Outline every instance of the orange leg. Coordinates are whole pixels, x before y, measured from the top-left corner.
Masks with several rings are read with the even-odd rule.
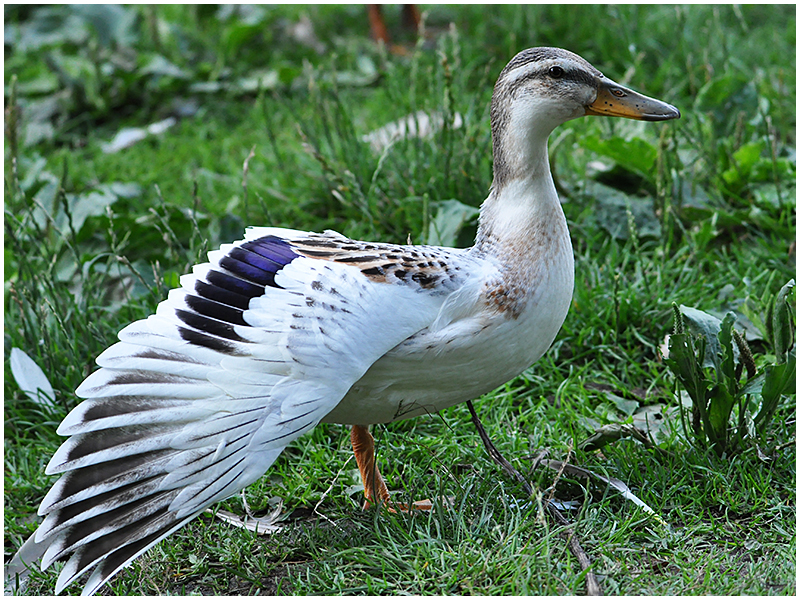
[[[378,503],[386,504],[391,512],[407,512],[410,508],[405,504],[391,502],[389,492],[383,479],[379,472],[375,463],[374,446],[374,439],[366,426],[354,425],[351,430],[351,442],[363,483],[367,507],[379,497]],[[412,503],[411,510],[429,510],[433,507],[429,499]]]

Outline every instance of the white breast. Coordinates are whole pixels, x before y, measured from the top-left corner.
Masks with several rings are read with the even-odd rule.
[[[441,410],[489,392],[519,374],[542,356],[552,343],[567,314],[573,291],[573,259],[571,246],[567,244],[538,279],[522,312],[516,317],[504,312],[488,310],[485,297],[476,297],[471,314],[450,322],[438,329],[433,328],[424,330],[400,344],[382,357],[356,382],[338,405],[323,420],[327,422],[352,424],[387,423]]]

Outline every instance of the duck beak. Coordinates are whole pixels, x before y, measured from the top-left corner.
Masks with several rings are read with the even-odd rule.
[[[618,84],[604,77],[600,81],[596,98],[593,102],[585,107],[585,115],[620,117],[648,121],[661,121],[679,118],[680,114],[679,110],[670,104],[645,96]]]

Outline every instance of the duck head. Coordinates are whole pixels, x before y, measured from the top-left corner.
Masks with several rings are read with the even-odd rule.
[[[492,134],[495,165],[495,186],[500,182],[517,177],[546,163],[546,145],[548,137],[555,127],[569,120],[586,115],[619,117],[649,121],[662,121],[681,117],[678,109],[667,103],[642,95],[611,80],[581,57],[569,51],[557,48],[538,47],[522,51],[513,58],[502,71],[495,86],[491,107]]]

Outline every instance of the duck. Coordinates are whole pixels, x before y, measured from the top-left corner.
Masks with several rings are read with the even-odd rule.
[[[615,83],[578,55],[560,48],[534,47],[516,54],[498,75],[490,106],[494,180],[480,210],[475,244],[467,249],[357,241],[332,231],[313,233],[275,227],[249,227],[242,240],[222,246],[184,276],[151,316],[128,325],[96,360],[98,367],[75,391],[82,400],[57,427],[58,435],[68,436],[49,462],[45,473],[60,476],[42,500],[38,513],[43,519],[29,541],[41,550],[41,570],[65,560],[55,588],[56,594],[88,573],[82,593],[93,594],[119,570],[211,506],[235,494],[262,477],[286,447],[322,422],[347,425],[367,501],[403,511],[430,508],[395,504],[378,469],[370,426],[434,413],[492,391],[535,363],[549,348],[569,312],[574,282],[573,252],[567,222],[556,191],[548,159],[548,136],[562,123],[588,115],[659,121],[679,118],[678,108]]]

